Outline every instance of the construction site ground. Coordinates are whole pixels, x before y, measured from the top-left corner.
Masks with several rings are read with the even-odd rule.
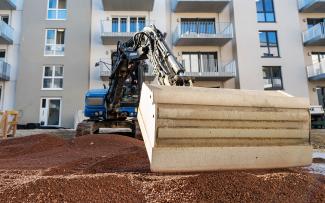
[[[37,130],[33,131],[25,130],[17,133],[18,138],[0,141],[0,202],[325,202],[325,130],[313,130],[311,140],[314,147],[314,162],[312,166],[286,169],[208,172],[206,173],[168,174],[150,173],[149,163],[143,142],[129,137],[113,134],[105,134],[86,136],[74,139],[74,130]]]

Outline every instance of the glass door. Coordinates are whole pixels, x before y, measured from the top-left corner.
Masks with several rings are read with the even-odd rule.
[[[40,122],[41,126],[54,126],[59,127],[61,124],[61,98],[42,98],[41,101],[40,118]]]
[[[186,72],[218,72],[218,66],[217,53],[209,52],[203,52],[197,53],[185,52],[181,55],[183,55],[183,65],[185,66]]]

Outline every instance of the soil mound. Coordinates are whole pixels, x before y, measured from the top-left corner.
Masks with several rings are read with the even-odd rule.
[[[132,138],[118,135],[92,135],[65,140],[51,135],[36,135],[32,136],[4,141],[0,143],[0,202],[144,202],[321,202],[325,202],[325,176],[317,175],[308,173],[301,168],[287,169],[248,171],[223,171],[207,173],[175,174],[160,174],[150,173],[149,163],[143,142]]]
[[[117,172],[126,171],[130,172],[149,171],[149,163],[143,142],[132,138],[118,135],[91,135],[67,140],[51,135],[35,135],[33,136],[9,140],[0,143],[0,169],[46,169],[43,175],[64,175],[71,174]]]

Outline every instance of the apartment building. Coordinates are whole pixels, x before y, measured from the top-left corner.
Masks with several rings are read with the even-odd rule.
[[[85,93],[89,88],[89,71],[91,10],[91,0],[84,0],[80,1],[70,0],[26,0],[23,6],[21,41],[19,60],[19,68],[16,95],[16,109],[21,113],[20,123],[24,124],[29,123],[38,123],[42,126],[67,127],[73,127],[74,121],[74,116],[77,111],[83,108],[84,99],[83,98]]]
[[[18,64],[18,54],[19,50],[21,21],[22,9],[23,0],[0,0],[0,110],[10,110],[14,109],[15,105],[15,93],[17,76]]]
[[[233,55],[233,45],[234,33],[233,24],[231,21],[231,10],[230,1],[193,1],[157,0],[142,0],[138,1],[126,0],[119,1],[111,0],[93,0],[91,54],[91,65],[100,60],[110,63],[111,59],[111,55],[116,49],[116,45],[118,41],[124,41],[130,39],[135,32],[139,31],[146,25],[154,24],[162,31],[167,33],[167,43],[172,49],[179,62],[186,67],[187,75],[193,77],[196,81],[195,86],[221,88],[225,87],[230,88],[235,88],[236,66],[236,62]],[[104,65],[97,69],[93,68],[90,72],[91,84],[92,88],[100,88],[107,78],[109,70]],[[152,79],[152,67],[150,67],[146,75],[149,80]]]
[[[300,19],[299,20],[303,34],[303,44],[304,58],[307,72],[309,91],[310,100],[312,105],[321,105],[325,107],[325,45],[325,31],[324,27],[325,11],[325,1],[319,0],[298,0],[298,6]]]
[[[304,55],[304,44],[302,40],[301,19],[298,7],[298,2],[294,0],[283,1],[279,0],[210,0],[204,1],[186,0],[136,1],[139,3],[134,6],[134,1],[93,0],[91,64],[101,59],[110,61],[110,55],[115,49],[115,45],[118,40],[124,41],[130,37],[144,25],[154,23],[160,29],[168,33],[168,43],[172,48],[179,61],[186,67],[186,74],[195,78],[196,86],[220,88],[236,88],[260,90],[283,90],[293,95],[307,97],[309,96]],[[99,87],[101,83],[100,78],[105,79],[107,74],[106,67],[91,71],[91,87]]]
[[[102,88],[103,84],[107,84],[112,54],[116,49],[117,41],[126,41],[147,25],[154,24],[162,31],[167,33],[167,42],[180,63],[184,65],[187,75],[195,79],[195,86],[215,88],[230,88],[260,90],[282,90],[295,96],[309,97],[312,105],[324,105],[325,91],[323,71],[325,53],[324,26],[325,10],[324,1],[318,0],[164,0],[87,0],[83,1],[61,0],[30,0],[23,5],[21,41],[19,60],[19,70],[16,95],[16,109],[22,113],[21,123],[39,123],[44,126],[73,127],[74,115],[83,108],[84,93],[89,89]],[[150,64],[146,74],[147,82],[152,82],[152,68]],[[99,61],[108,62],[106,67],[102,62],[100,68],[94,65]]]

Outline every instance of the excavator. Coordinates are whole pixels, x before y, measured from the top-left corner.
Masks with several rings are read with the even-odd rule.
[[[310,142],[310,126],[309,103],[307,99],[294,97],[280,91],[261,91],[230,89],[218,89],[194,87],[192,79],[184,76],[185,70],[170,50],[165,40],[166,34],[162,32],[152,24],[134,35],[129,41],[117,44],[117,50],[112,56],[112,66],[109,81],[109,88],[98,90],[91,90],[86,94],[84,115],[89,118],[77,126],[77,136],[98,133],[100,128],[130,128],[134,137],[143,138],[150,163],[150,167],[153,172],[182,172],[228,170],[274,168],[283,168],[309,165],[312,161],[312,148]],[[143,78],[148,62],[153,68],[153,73],[156,78],[152,85],[145,83]]]

